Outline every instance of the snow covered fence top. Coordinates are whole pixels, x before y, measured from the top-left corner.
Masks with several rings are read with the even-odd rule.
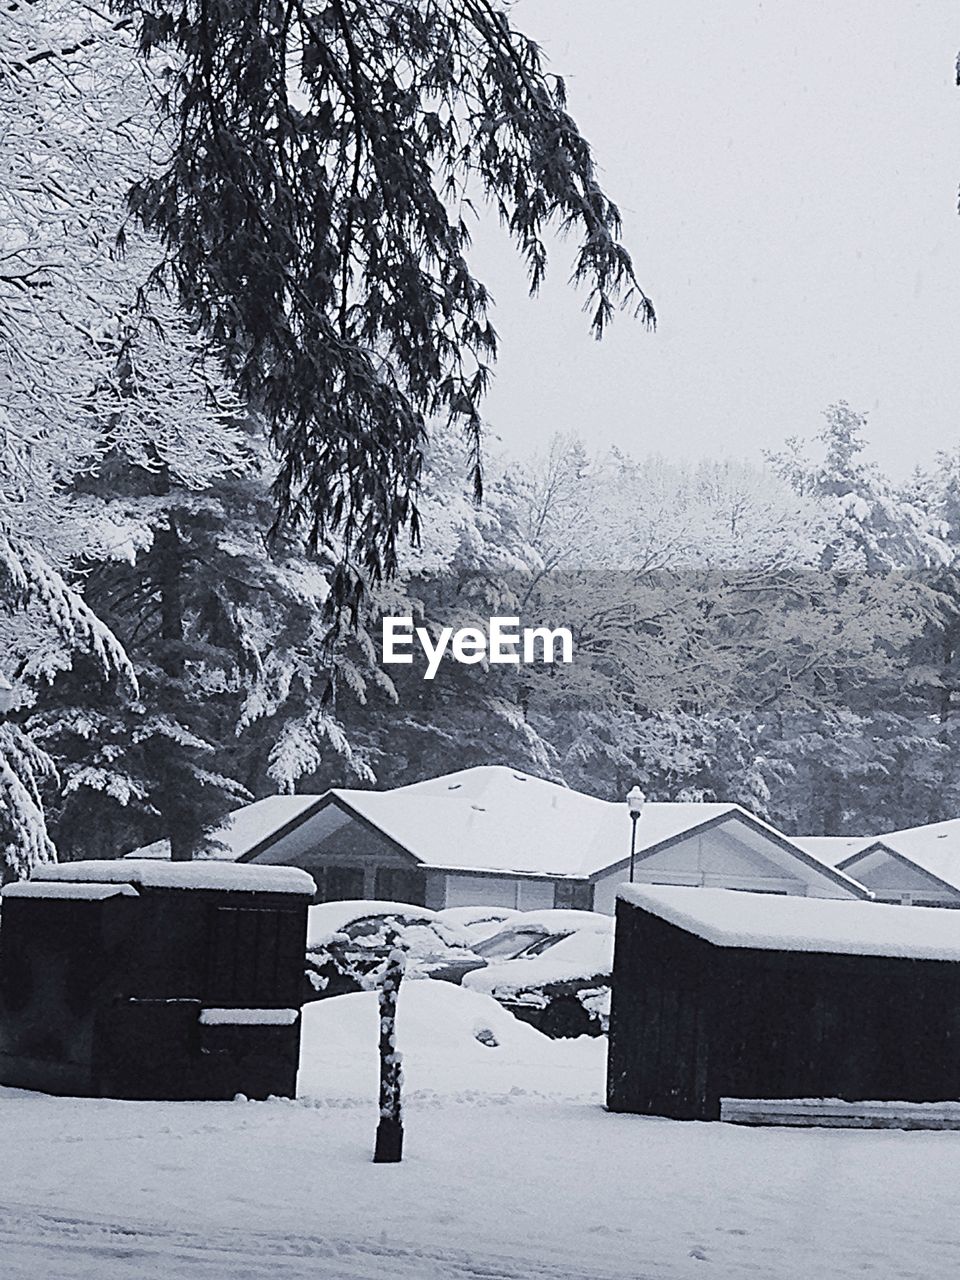
[[[938,908],[901,906],[843,899],[822,899],[749,893],[715,888],[635,885],[621,885],[617,897],[717,946],[780,951],[794,951],[883,956],[918,959],[960,961],[960,911]]]
[[[292,867],[226,863],[217,861],[172,862],[125,859],[117,860],[92,860],[42,866],[35,869],[30,883],[65,882],[104,884],[125,884],[150,888],[168,888],[280,893],[313,896],[317,889],[308,872]]]

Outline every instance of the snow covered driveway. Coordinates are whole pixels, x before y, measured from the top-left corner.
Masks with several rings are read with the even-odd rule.
[[[0,1090],[0,1272],[5,1280],[267,1280],[478,1280],[806,1280],[810,1277],[938,1280],[960,1274],[960,1239],[953,1206],[960,1177],[960,1133],[757,1130],[609,1115],[602,1108],[603,1043],[547,1041],[479,994],[425,981],[409,984],[400,1003],[401,1035],[409,1077],[406,1158],[401,1166],[373,1166],[376,998],[366,993],[318,1003],[307,1015],[303,1088],[309,1096],[296,1103],[146,1104],[58,1099]],[[476,1041],[477,1029],[493,1032],[495,1048]]]

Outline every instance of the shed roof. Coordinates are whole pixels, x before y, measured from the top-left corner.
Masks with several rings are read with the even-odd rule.
[[[717,946],[767,950],[849,954],[960,961],[960,912],[933,908],[894,905],[848,899],[824,899],[749,893],[726,889],[637,885],[620,886],[619,898]]]
[[[207,861],[171,862],[126,859],[114,860],[88,860],[59,864],[45,864],[34,869],[30,884],[44,882],[98,884],[129,884],[152,888],[216,889],[255,892],[290,893],[313,896],[316,890],[312,877],[304,871],[294,867],[226,864]]]

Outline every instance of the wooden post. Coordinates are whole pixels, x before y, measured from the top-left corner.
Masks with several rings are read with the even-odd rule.
[[[405,968],[406,956],[402,949],[394,945],[387,959],[378,994],[380,1022],[379,1048],[380,1052],[380,1114],[373,1159],[375,1163],[399,1162],[402,1157],[403,1134],[401,1089],[402,1085],[401,1056],[396,1048],[395,1020],[398,994]]]

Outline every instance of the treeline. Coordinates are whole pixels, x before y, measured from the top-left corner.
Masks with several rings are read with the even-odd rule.
[[[956,734],[960,450],[897,484],[865,461],[865,421],[843,403],[830,409],[809,454],[795,441],[760,468],[731,462],[684,468],[560,439],[537,461],[487,455],[484,502],[476,504],[470,450],[495,343],[482,288],[462,266],[468,231],[460,223],[439,258],[418,248],[449,231],[429,191],[438,166],[398,155],[397,184],[413,201],[383,254],[379,179],[366,172],[362,267],[350,249],[358,228],[350,117],[296,154],[317,176],[328,159],[337,174],[334,215],[304,256],[288,225],[261,218],[260,170],[230,216],[256,224],[243,271],[225,269],[240,240],[220,235],[203,200],[161,199],[212,153],[178,151],[187,136],[167,110],[185,87],[180,56],[108,12],[68,0],[14,6],[0,33],[0,756],[0,869],[18,876],[42,858],[112,855],[168,835],[178,856],[202,850],[208,830],[231,808],[268,793],[343,785],[389,786],[479,762],[505,762],[614,799],[638,781],[652,797],[736,799],[794,832],[869,832],[960,813]],[[500,25],[483,38],[521,44],[527,61],[493,58],[499,89],[487,108],[508,133],[496,141],[477,115],[493,203],[524,206],[513,230],[535,281],[544,269],[541,231],[551,212],[587,224],[575,271],[593,291],[597,331],[632,278],[613,207],[596,187],[588,151],[569,120],[560,132],[577,154],[559,166],[528,135],[563,114],[561,85],[543,94],[536,51]],[[436,680],[379,662],[380,618],[410,613],[427,628],[484,623],[494,613],[573,628],[576,652],[572,666],[481,669],[445,662]],[[331,127],[319,82],[309,116],[290,116],[297,132]],[[259,268],[272,283],[267,329],[253,336],[237,317],[260,323]],[[420,31],[417,55],[429,70],[449,27]],[[435,427],[420,470],[422,421],[445,412],[467,432]],[[394,29],[386,46],[373,30],[371,49],[407,59],[410,33]],[[414,137],[436,94],[429,91],[397,138]],[[288,293],[295,283],[308,310],[291,329]],[[269,86],[254,76],[246,86],[273,116]],[[459,115],[451,107],[438,156],[456,141]],[[464,56],[473,53],[472,28],[456,21]],[[232,186],[218,169],[211,180],[227,206]],[[129,215],[134,185],[150,230]],[[344,56],[342,36],[327,32],[327,55]],[[404,91],[390,128],[412,108]],[[143,183],[166,163],[165,181]]]
[[[810,458],[796,441],[762,468],[728,462],[686,467],[614,453],[595,458],[580,441],[556,440],[546,456],[526,462],[492,457],[485,503],[471,498],[461,440],[437,433],[423,474],[423,545],[407,549],[396,581],[370,591],[358,624],[331,637],[324,602],[336,558],[266,538],[271,516],[269,456],[253,426],[220,468],[194,466],[188,478],[117,447],[76,480],[63,512],[87,534],[71,574],[87,605],[124,647],[137,684],[99,677],[89,656],[62,661],[16,623],[5,636],[20,683],[32,691],[15,719],[56,765],[59,782],[47,784],[46,820],[61,857],[113,854],[170,834],[182,853],[202,846],[205,826],[245,800],[278,791],[320,791],[333,784],[390,786],[477,763],[507,763],[615,799],[637,780],[653,798],[736,800],[791,831],[868,833],[960,813],[956,705],[958,592],[953,567],[960,544],[960,456],[942,455],[900,487],[864,460],[864,419],[842,404],[829,409]],[[570,666],[467,667],[445,660],[435,680],[424,682],[422,668],[380,665],[380,619],[406,612],[428,627],[482,625],[496,613],[573,629],[576,659]]]

